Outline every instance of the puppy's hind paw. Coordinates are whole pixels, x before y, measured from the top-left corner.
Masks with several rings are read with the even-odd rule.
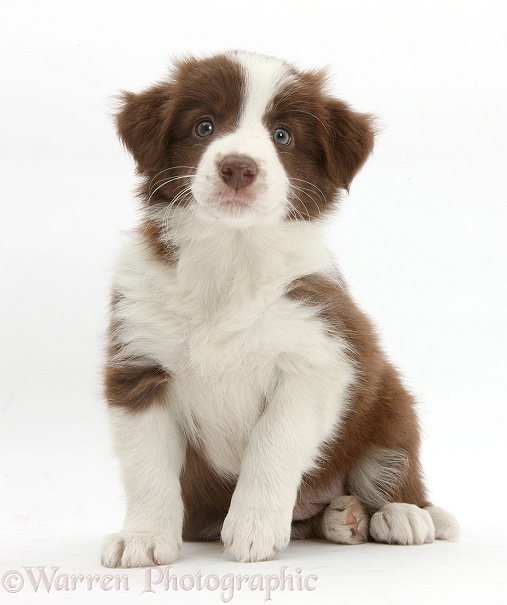
[[[455,541],[459,539],[460,530],[459,525],[454,515],[439,507],[431,505],[433,506],[424,507],[429,513],[433,521],[435,528],[435,538],[440,540]]]
[[[370,523],[370,534],[375,541],[391,544],[411,545],[428,543],[433,542],[435,535],[435,528],[429,512],[418,507],[412,504],[398,503],[390,503],[385,505],[372,516]]]

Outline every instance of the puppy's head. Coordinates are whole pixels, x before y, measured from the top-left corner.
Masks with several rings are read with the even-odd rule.
[[[171,79],[138,94],[124,93],[117,121],[119,135],[135,159],[139,172],[145,176],[143,193],[147,203],[185,206],[204,217],[240,226],[286,220],[312,220],[324,213],[336,202],[338,189],[347,189],[374,146],[371,116],[354,112],[350,106],[325,94],[325,76],[323,72],[302,72],[277,59],[241,52],[231,52],[205,59],[188,58],[176,64]]]

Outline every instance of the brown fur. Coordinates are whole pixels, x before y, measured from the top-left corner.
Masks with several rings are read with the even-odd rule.
[[[128,362],[114,363],[108,363],[105,370],[105,394],[107,401],[111,405],[124,407],[133,412],[141,412],[155,402],[161,403],[165,402],[165,394],[167,390],[167,384],[170,378],[170,374],[160,367],[152,364],[147,360],[137,358]]]
[[[338,474],[348,475],[353,468],[363,460],[374,447],[391,449],[405,452],[409,461],[407,473],[400,484],[392,486],[391,501],[410,503],[423,507],[429,504],[422,481],[419,460],[419,428],[412,397],[403,386],[397,372],[381,351],[371,322],[357,307],[343,286],[334,283],[324,276],[309,275],[294,283],[288,295],[320,308],[322,316],[332,333],[340,334],[351,346],[350,354],[356,365],[360,377],[351,394],[350,410],[339,433],[327,447],[320,471],[305,479],[306,485],[314,487],[324,484]]]
[[[178,248],[172,241],[164,241],[161,237],[160,229],[153,220],[147,220],[140,226],[141,232],[148,243],[155,257],[168,265],[173,265],[177,262]]]
[[[344,102],[328,97],[323,90],[325,72],[306,72],[298,75],[298,83],[288,85],[275,96],[272,107],[266,114],[265,125],[271,131],[276,127],[285,126],[292,134],[292,142],[280,151],[280,159],[291,179],[292,191],[291,201],[297,210],[290,218],[309,220],[315,219],[333,207],[337,201],[337,188],[348,190],[353,178],[362,166],[373,149],[374,134],[372,116],[355,112]]]
[[[108,337],[107,355],[103,378],[104,396],[109,405],[123,407],[133,413],[141,412],[153,404],[162,405],[165,401],[165,395],[170,376],[166,370],[147,359],[127,357],[122,356],[121,347],[117,344],[116,333],[120,326],[119,321],[115,316],[115,310],[121,301],[121,297],[114,292],[111,302],[111,319]]]
[[[196,448],[189,444],[187,448],[185,464],[181,476],[181,484],[185,510],[183,533],[183,540],[216,540],[220,539],[221,528],[228,511],[233,491],[235,486],[235,482],[219,476],[208,463],[203,453]]]

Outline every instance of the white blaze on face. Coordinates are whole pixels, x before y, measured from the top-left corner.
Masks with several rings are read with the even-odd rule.
[[[262,119],[277,92],[292,79],[288,66],[279,60],[264,56],[244,53],[238,53],[237,59],[243,69],[245,80],[244,102],[241,114],[240,129],[245,129],[262,127],[266,133],[266,130],[262,123]]]
[[[243,102],[239,112],[239,121],[237,129],[229,134],[215,140],[208,146],[199,163],[197,172],[192,185],[192,192],[196,201],[196,208],[201,215],[229,222],[239,226],[247,226],[253,224],[277,222],[282,219],[286,212],[288,203],[289,181],[279,158],[272,135],[263,122],[263,118],[269,108],[276,93],[293,78],[287,65],[278,60],[258,55],[243,53],[231,53],[230,58],[241,65],[243,77],[242,90]],[[244,156],[252,159],[257,167],[257,176],[252,184],[237,191],[233,190],[224,183],[220,173],[221,162],[228,156]],[[229,204],[233,201],[241,202],[240,206]]]

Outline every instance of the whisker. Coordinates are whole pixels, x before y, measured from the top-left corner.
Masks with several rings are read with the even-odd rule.
[[[298,210],[290,200],[287,200],[292,209],[293,209],[294,213],[298,213],[296,214],[299,215],[300,219],[304,221],[305,219],[301,212]],[[307,210],[304,204],[301,202],[306,211]],[[310,217],[307,211],[308,218],[310,221]]]
[[[292,214],[295,220],[296,226],[296,232],[298,238],[299,236],[300,226],[300,222],[305,220],[303,216],[292,203],[290,200],[286,200],[288,201],[290,207],[289,214]]]
[[[298,181],[305,183],[309,185],[313,188],[321,195],[324,202],[327,205],[326,197],[325,196],[321,189],[319,188],[313,183],[305,180],[292,177],[289,177],[289,180],[293,180]]]
[[[294,195],[299,201],[302,205],[305,210],[308,217],[308,220],[311,221],[311,217],[310,215],[307,207],[300,197],[293,191],[292,190],[292,195]],[[318,211],[319,215],[320,213],[320,209],[317,204],[316,204]]]
[[[168,216],[173,208],[178,202],[187,197],[191,199],[191,187],[188,186],[181,191],[167,204],[158,204],[151,207],[148,217],[147,225],[154,223],[163,227],[166,232],[170,231],[167,227],[168,223]]]
[[[317,209],[318,214],[322,213],[321,212],[320,206],[318,204],[312,196],[308,193],[306,189],[300,188],[296,186],[292,185],[291,186],[292,191],[294,194],[294,190],[300,191],[302,193],[308,197],[309,197],[312,202],[313,202]],[[301,199],[298,197],[302,203],[303,203]]]
[[[157,173],[150,181],[149,185],[150,187],[153,182],[158,176],[164,172],[171,170],[183,169],[183,168],[192,170],[196,171],[197,169],[196,167],[190,166],[176,166],[172,167],[166,168]]]
[[[181,224],[181,222],[185,213],[181,212],[179,220],[175,230],[176,232],[180,230],[179,229]],[[187,191],[185,191],[185,192],[189,199],[190,197],[191,199],[191,191],[189,187]],[[174,225],[174,213],[172,216],[172,222],[171,227],[175,226]],[[193,218],[193,213],[192,215],[192,220]]]
[[[292,195],[296,197],[303,206],[307,213],[309,221],[310,220],[312,220],[307,206],[295,191],[295,189],[299,189],[298,187],[294,187],[294,185],[291,185],[291,191]],[[313,197],[304,191],[301,192],[303,193],[311,199],[317,209],[317,216],[319,216],[322,212],[319,205],[317,203],[313,198]]]
[[[294,187],[294,185],[291,185],[292,195],[294,195],[303,205],[308,212],[308,208],[306,205],[303,201],[295,191],[299,191],[311,199],[313,203],[317,209],[317,215],[321,214],[321,210],[320,207],[310,194],[303,190],[297,187]]]
[[[162,233],[165,235],[170,235],[174,221],[174,213],[172,212],[175,205],[182,200],[187,198],[191,198],[191,192],[190,187],[188,187],[183,190],[176,196],[172,199],[170,203],[166,205],[157,212],[152,214],[148,223],[155,222],[158,226],[162,228]]]
[[[278,151],[279,155],[285,154],[294,157],[294,154],[291,153],[286,151],[284,152],[282,151]]]
[[[194,175],[180,175],[182,176],[166,177],[157,181],[153,184],[153,188],[154,187],[160,184],[163,186],[172,182],[177,181],[175,180],[188,179],[190,178]],[[150,192],[151,188],[151,186],[149,190]]]
[[[150,202],[154,194],[160,189],[168,184],[177,180],[185,179],[189,179],[194,175],[183,175],[181,176],[169,177],[160,181],[156,181],[158,182],[154,185],[158,185],[154,190],[149,193],[148,203]]]

